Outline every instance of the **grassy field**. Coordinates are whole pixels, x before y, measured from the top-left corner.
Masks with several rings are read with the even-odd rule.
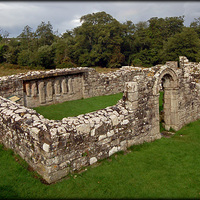
[[[0,64],[0,77],[2,76],[15,75],[21,73],[27,73],[28,71],[43,70],[45,69],[33,69],[30,67],[22,67],[18,65],[3,63],[4,64]]]
[[[21,160],[10,150],[4,150],[2,145],[0,145],[0,198],[21,198],[35,198],[59,199],[66,198],[200,198],[200,122],[200,120],[187,125],[170,138],[163,138],[159,140],[130,148],[128,152],[120,152],[98,163],[98,167],[90,166],[84,173],[69,175],[66,179],[51,185],[42,184],[39,179],[34,178],[35,174],[27,170],[27,164],[20,164],[15,160]]]
[[[109,106],[115,105],[117,102],[117,101],[121,99],[123,95],[122,93],[118,93],[118,94],[104,96],[94,97],[86,99],[75,100],[73,101],[68,101],[63,103],[46,106],[42,106],[35,108],[34,108],[38,113],[42,114],[45,118],[57,120],[60,120],[65,117],[76,116],[78,115],[87,113],[105,108]]]
[[[129,148],[127,152],[120,152],[111,156],[110,158],[97,162],[97,164],[89,167],[82,173],[71,174],[63,180],[54,184],[49,185],[42,183],[35,172],[31,171],[27,164],[10,150],[6,149],[0,144],[0,199],[53,199],[92,198],[96,199],[115,198],[168,198],[200,198],[200,120],[197,121],[189,124],[178,131],[170,138],[162,138],[151,143],[146,143]],[[104,103],[108,100],[100,100],[100,103]],[[86,107],[92,107],[89,103]],[[92,112],[87,110],[82,112]],[[75,115],[82,114],[77,112]],[[97,110],[102,108],[93,108]],[[112,105],[116,104],[113,101]],[[50,107],[47,112],[50,112]],[[120,94],[118,94],[121,99]]]

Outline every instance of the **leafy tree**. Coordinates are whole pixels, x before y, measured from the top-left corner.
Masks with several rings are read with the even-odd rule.
[[[178,33],[168,39],[168,41],[164,43],[162,54],[161,52],[162,59],[165,63],[165,61],[173,60],[178,61],[179,56],[181,55],[185,56],[190,60],[196,62],[194,61],[199,61],[200,49],[200,38],[199,40],[198,35],[194,30],[194,29],[187,27],[185,27],[181,33]]]
[[[9,32],[5,31],[7,30],[1,29],[0,30],[0,41],[5,42],[3,43],[7,43],[7,39],[9,35]]]
[[[4,44],[0,45],[0,63],[2,63],[6,61],[6,56],[5,55],[9,48],[8,45]]]
[[[71,57],[70,59],[70,55],[71,51],[70,52],[71,40],[72,36],[70,35],[66,36],[68,35],[64,34],[65,35],[64,38],[62,38],[53,43],[52,45],[55,50],[55,54],[54,61],[57,69],[58,68],[71,67],[75,67],[77,66],[73,63]]]
[[[37,43],[38,47],[40,47],[46,45],[50,45],[52,44],[54,40],[53,27],[49,21],[48,21],[47,25],[46,23],[42,21],[40,25],[38,25],[38,26],[35,33],[35,38],[37,38]]]
[[[149,49],[151,44],[150,38],[147,34],[148,27],[148,23],[146,22],[140,22],[136,24],[136,30],[134,35],[135,37],[134,45],[136,49],[136,52],[138,52],[145,49]]]
[[[151,45],[151,41],[149,35],[147,34],[148,28],[148,23],[146,22],[142,22],[142,21],[136,24],[135,25],[135,31],[133,37],[132,35],[133,41],[132,47],[133,46],[131,54],[129,55],[128,62],[129,65],[138,65],[148,66],[149,62],[147,58],[148,56],[148,50],[149,50]]]
[[[29,50],[22,50],[18,55],[18,61],[17,61],[19,65],[24,66],[31,66],[32,65],[31,60],[31,51]]]
[[[28,26],[25,26],[22,32],[17,38],[19,38],[21,43],[21,47],[23,50],[26,49],[31,49],[32,44],[34,37],[34,32],[33,34],[32,29],[31,27],[27,25]]]
[[[191,29],[192,27],[198,35],[200,39],[200,16],[199,18],[195,18],[194,20],[190,25]]]
[[[124,65],[129,65],[149,67],[159,63],[163,63],[167,60],[178,60],[179,55],[184,55],[194,61],[199,61],[200,54],[199,50],[200,28],[200,18],[195,19],[190,25],[190,27],[184,27],[184,16],[160,18],[154,17],[146,21],[135,24],[131,21],[126,21],[125,23],[121,23],[105,12],[99,12],[85,15],[80,18],[81,26],[77,27],[70,31],[68,30],[61,36],[57,32],[53,33],[53,28],[50,22],[46,23],[42,21],[34,33],[31,27],[25,26],[21,34],[17,38],[7,39],[9,33],[1,29],[0,32],[0,63],[5,62],[16,64],[17,63],[23,66],[29,65],[34,67],[41,66],[45,68],[86,66],[117,67]]]
[[[121,24],[115,19],[110,15],[104,12],[100,12],[96,13],[90,14],[81,17],[80,21],[83,22],[81,26],[74,29],[74,49],[73,58],[76,63],[82,66],[94,66],[111,67],[115,67],[121,65],[124,56],[121,52],[121,49],[123,30],[122,24]],[[116,54],[120,56],[120,59],[116,59],[113,54]]]
[[[143,66],[147,66],[146,67],[158,64],[158,63],[162,62],[160,55],[160,53],[163,47],[163,43],[170,37],[177,33],[181,32],[183,27],[185,26],[183,24],[184,20],[184,16],[179,16],[181,17],[166,17],[165,19],[161,18],[154,17],[149,20],[147,21],[149,22],[139,22],[139,23],[135,25],[134,40],[133,44],[135,48],[135,49],[130,56],[129,61],[129,63],[138,63],[134,61],[139,59],[139,63],[142,62]]]
[[[18,55],[20,51],[20,45],[19,40],[18,42],[16,38],[11,38],[8,44],[4,44],[6,45],[6,52],[5,50],[3,56],[5,60],[5,62],[12,64],[17,64]]]
[[[4,57],[7,63],[13,64],[17,64],[18,54],[20,52],[19,48],[15,48],[11,46],[9,46],[8,50],[4,53]]]
[[[55,55],[53,47],[48,45],[43,45],[45,46],[41,46],[38,50],[36,56],[36,60],[33,60],[32,63],[36,62],[37,66],[45,67],[43,68],[50,69],[55,68],[54,59],[54,55]]]
[[[129,58],[130,55],[136,53],[135,45],[134,44],[135,38],[134,33],[135,35],[135,30],[136,28],[132,21],[127,21],[121,25],[123,25],[123,35],[122,37],[123,41],[121,45],[121,52],[124,56],[124,64],[127,65],[127,64],[130,65]]]

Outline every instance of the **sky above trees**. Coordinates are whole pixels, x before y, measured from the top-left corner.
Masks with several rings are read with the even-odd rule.
[[[182,16],[160,18],[156,17],[152,17],[147,21],[139,22],[135,24],[131,20],[121,23],[108,13],[103,11],[85,15],[80,18],[81,25],[71,30],[66,32],[59,36],[54,33],[52,24],[48,21],[48,23],[42,22],[38,25],[36,30],[32,30],[30,26],[26,25],[20,35],[16,38],[7,39],[3,34],[0,38],[0,63],[23,66],[29,66],[37,68],[61,68],[82,66],[83,67],[93,67],[97,66],[113,68],[120,67],[126,65],[149,67],[159,64],[163,64],[167,61],[177,61],[180,55],[185,56],[191,61],[196,62],[200,62],[200,17],[194,20],[189,27],[184,26],[184,17]]]
[[[92,13],[103,11],[111,15],[121,23],[130,20],[134,23],[137,23],[141,21],[146,21],[153,17],[166,18],[164,17],[184,16],[184,22],[185,26],[189,26],[192,21],[196,18],[200,18],[200,2],[196,1],[127,1],[66,1],[46,1],[41,2],[35,1],[27,1],[29,2],[21,1],[12,2],[6,1],[0,1],[0,28],[9,33],[9,37],[15,37],[19,35],[22,31],[25,26],[28,25],[35,30],[42,21],[46,22],[50,21],[55,31],[62,34],[67,30],[70,30],[76,27],[81,25],[80,20],[81,16]]]

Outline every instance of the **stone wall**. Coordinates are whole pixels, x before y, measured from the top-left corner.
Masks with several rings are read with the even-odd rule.
[[[59,69],[47,71],[39,71],[31,72],[24,74],[10,76],[4,77],[0,77],[0,96],[7,98],[14,95],[20,98],[18,103],[27,107],[35,107],[52,104],[59,103],[66,101],[105,95],[115,94],[124,91],[124,82],[133,80],[134,76],[139,75],[144,73],[148,69],[144,69],[136,67],[123,67],[115,72],[111,73],[97,73],[94,69],[90,68],[85,68],[79,67],[81,68]]]
[[[87,97],[115,93],[124,91],[123,98],[116,105],[97,111],[74,117],[63,118],[62,120],[50,120],[45,118],[31,109],[0,96],[0,141],[7,147],[12,149],[28,162],[47,182],[52,183],[66,176],[69,172],[73,172],[79,170],[85,166],[91,165],[99,160],[110,156],[114,153],[121,150],[125,150],[132,145],[140,144],[144,142],[150,142],[161,137],[159,126],[159,91],[164,89],[164,123],[166,129],[173,128],[176,130],[180,129],[185,124],[200,118],[200,88],[199,81],[200,67],[199,63],[184,62],[184,64],[180,63],[180,67],[174,62],[167,62],[164,66],[159,65],[148,69],[135,67],[124,67],[115,73],[105,74],[98,74],[94,70],[83,68],[66,70],[67,72],[60,71],[56,76],[55,71],[47,72],[41,80],[33,76],[22,75],[18,75],[18,79],[25,82],[16,82],[19,86],[24,85],[26,90],[27,96],[31,97],[34,90],[32,84],[38,85],[44,96],[38,94],[37,101],[41,102],[43,96],[46,101],[49,96],[56,98],[58,94],[65,95],[70,91],[68,81],[70,77],[74,76],[74,80],[79,77],[82,86],[82,97]],[[56,80],[59,80],[61,87],[56,89],[58,85]],[[13,94],[20,95],[21,90],[17,91]],[[51,92],[47,92],[44,88],[48,88]],[[180,60],[187,60],[184,56]],[[12,88],[13,82],[9,88]]]
[[[155,99],[149,91],[146,85],[143,81],[130,82],[126,83],[124,101],[122,100],[116,105],[98,111],[75,117],[64,118],[60,121],[46,119],[32,110],[3,98],[1,98],[0,119],[0,138],[6,147],[11,148],[23,158],[40,174],[50,183],[55,181],[67,175],[67,173],[79,170],[84,166],[91,165],[99,160],[110,156],[114,153],[118,151],[127,149],[131,145],[147,142],[160,138],[159,127],[159,122],[157,118]],[[152,85],[147,86],[151,89]],[[149,101],[142,100],[146,98]],[[140,92],[145,90],[147,92]]]
[[[37,107],[43,105],[53,104],[71,100],[79,99],[83,98],[83,74],[88,72],[93,69],[83,68],[75,68],[71,69],[59,69],[47,71],[41,71],[29,72],[29,73],[10,76],[0,78],[0,95],[6,98],[10,97],[10,96],[14,95],[20,98],[18,103],[27,107]]]

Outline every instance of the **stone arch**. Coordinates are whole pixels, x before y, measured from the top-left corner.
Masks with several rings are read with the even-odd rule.
[[[160,90],[160,85],[164,76],[168,76],[172,78],[170,79],[173,81],[173,85],[171,81],[171,87],[176,88],[178,88],[179,84],[178,79],[178,77],[175,71],[167,66],[163,66],[154,76],[156,78],[153,89],[153,93],[154,95],[158,95]]]
[[[155,96],[158,106],[159,104],[159,93],[162,84],[162,86],[164,93],[163,113],[164,125],[165,129],[168,130],[171,128],[175,129],[173,130],[178,130],[179,126],[178,106],[178,92],[179,84],[178,77],[174,69],[167,67],[169,66],[164,66],[153,76],[156,78],[153,89],[153,93]],[[157,112],[159,113],[159,108]]]

